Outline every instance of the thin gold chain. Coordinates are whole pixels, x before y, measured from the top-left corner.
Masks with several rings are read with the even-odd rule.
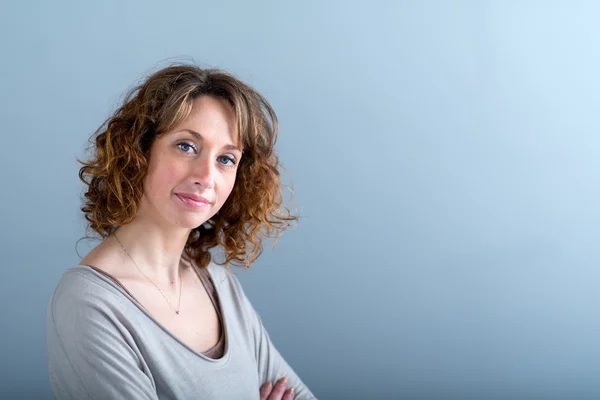
[[[180,314],[181,295],[183,282],[181,278],[181,270],[179,267],[180,289],[178,304],[177,309],[173,305],[165,295],[158,285],[155,284],[144,272],[137,264],[133,259],[125,247],[118,238],[114,232],[113,235],[117,241],[120,245],[122,249],[136,267],[146,278],[149,282],[153,284],[176,314]]]

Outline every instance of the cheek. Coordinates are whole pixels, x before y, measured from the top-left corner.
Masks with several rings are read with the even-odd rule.
[[[161,179],[164,184],[167,185],[176,181],[179,177],[183,175],[183,171],[175,165],[168,165],[164,167],[164,168],[161,175]]]
[[[222,203],[223,205],[228,198],[233,190],[236,181],[235,174],[231,174],[233,175],[232,177],[228,177],[221,183],[219,196],[221,205]]]
[[[152,196],[163,196],[168,195],[175,183],[183,172],[175,165],[163,165],[158,169],[154,170],[152,174],[148,176],[147,186],[151,193],[148,193]]]

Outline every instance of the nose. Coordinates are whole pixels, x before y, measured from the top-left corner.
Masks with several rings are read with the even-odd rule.
[[[204,189],[210,189],[214,187],[216,170],[215,172],[216,167],[212,161],[211,157],[207,155],[205,156],[203,155],[200,159],[196,161],[193,174],[194,184],[203,188]]]

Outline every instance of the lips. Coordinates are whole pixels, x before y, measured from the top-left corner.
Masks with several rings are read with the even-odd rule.
[[[211,204],[206,198],[194,194],[188,193],[177,193],[176,196],[185,204],[193,208],[201,208]]]

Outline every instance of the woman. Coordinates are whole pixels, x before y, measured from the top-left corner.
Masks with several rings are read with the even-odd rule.
[[[311,393],[277,351],[232,271],[211,261],[217,249],[224,266],[232,263],[248,267],[261,253],[263,236],[276,237],[296,219],[282,203],[277,157],[274,151],[278,121],[268,102],[252,88],[223,71],[202,69],[192,65],[175,65],[157,72],[128,94],[122,106],[96,132],[91,160],[84,161],[79,174],[87,189],[82,209],[91,229],[103,239],[79,264],[65,272],[50,302],[47,317],[47,345],[50,381],[58,399],[312,399]]]

